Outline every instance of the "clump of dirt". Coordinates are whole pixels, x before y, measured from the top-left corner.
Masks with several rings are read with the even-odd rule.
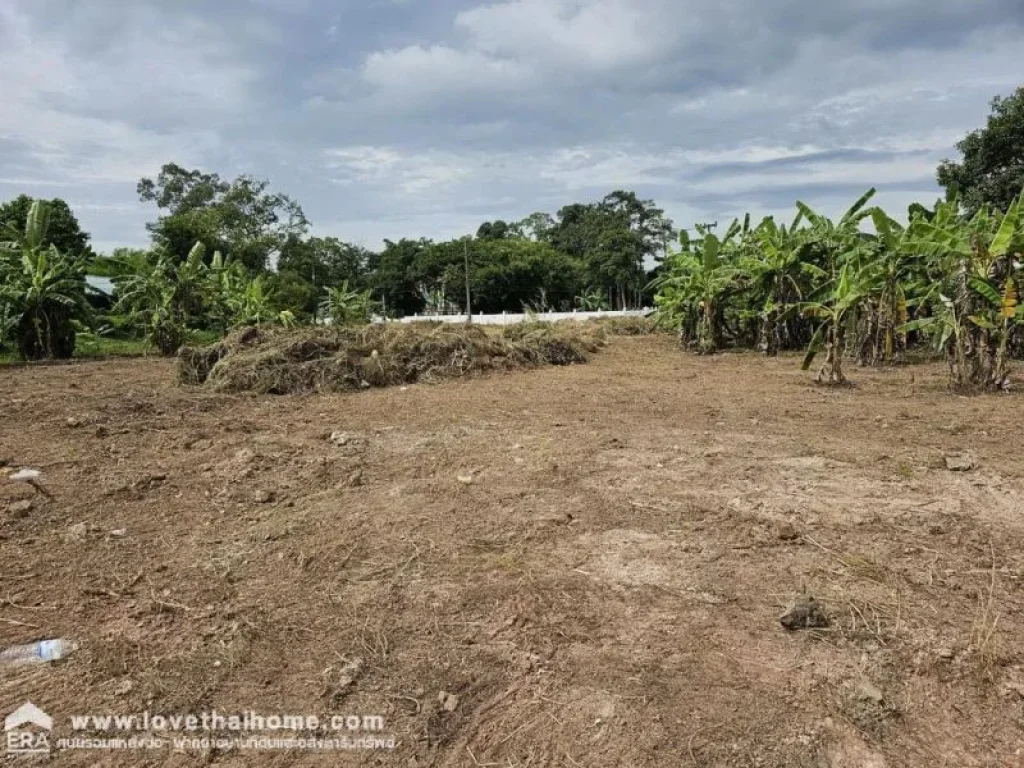
[[[458,377],[470,374],[547,365],[566,365],[584,362],[604,344],[604,331],[599,325],[573,322],[555,324],[536,322],[510,326],[496,334],[474,325],[377,324],[359,327],[325,327],[297,329],[245,329],[210,347],[183,347],[177,359],[178,381],[190,385],[204,385],[218,392],[248,391],[264,394],[342,392]]]

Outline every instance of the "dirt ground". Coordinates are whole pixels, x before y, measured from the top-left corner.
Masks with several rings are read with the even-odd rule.
[[[687,355],[667,337],[617,338],[588,364],[337,396],[263,397],[216,395],[175,386],[169,361],[131,360],[0,370],[0,460],[41,470],[49,499],[26,484],[0,479],[0,645],[67,636],[81,647],[55,664],[0,670],[0,715],[30,700],[55,717],[55,736],[69,736],[69,714],[237,712],[382,715],[396,748],[345,752],[219,750],[54,751],[52,757],[17,757],[26,765],[765,766],[793,767],[1024,766],[1024,466],[1020,395],[962,398],[946,393],[941,365],[848,371],[856,386],[833,391],[815,387],[792,356],[768,361],[753,354]],[[789,601],[804,593],[820,600],[830,617],[827,629],[786,631],[778,620]],[[950,471],[945,456],[971,450],[974,469]]]

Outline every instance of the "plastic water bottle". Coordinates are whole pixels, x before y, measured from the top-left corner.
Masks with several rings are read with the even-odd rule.
[[[24,645],[13,646],[0,651],[0,666],[16,666],[28,664],[51,662],[65,657],[78,648],[76,643],[61,638],[40,641]]]

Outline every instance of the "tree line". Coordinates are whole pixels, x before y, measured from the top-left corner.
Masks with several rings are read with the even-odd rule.
[[[88,328],[114,334],[141,334],[160,349],[171,352],[194,332],[222,333],[236,325],[271,322],[290,324],[332,319],[359,322],[374,314],[394,316],[428,312],[466,312],[467,283],[474,312],[617,309],[651,304],[656,291],[664,313],[702,348],[717,348],[760,311],[775,319],[758,331],[769,348],[807,342],[825,324],[802,322],[791,315],[797,298],[809,301],[807,278],[816,269],[839,268],[819,255],[841,234],[860,239],[860,214],[834,225],[807,208],[797,226],[738,224],[722,234],[706,223],[679,232],[660,207],[628,190],[617,190],[593,202],[568,204],[554,213],[536,212],[518,221],[486,221],[471,235],[441,243],[426,238],[390,240],[377,252],[332,237],[310,236],[310,223],[297,201],[272,189],[268,181],[245,175],[232,179],[168,162],[154,178],[142,178],[136,187],[140,200],[156,205],[156,216],[147,226],[151,242],[147,249],[120,248],[109,254],[96,255],[65,200],[38,201],[23,195],[0,206],[0,343],[28,358],[71,355],[76,333]],[[983,211],[991,218],[1009,210],[1024,180],[1024,87],[1010,97],[993,101],[988,124],[961,141],[962,162],[944,162],[937,171],[940,184],[956,194],[943,210],[964,223]],[[769,309],[747,306],[741,319],[720,312],[723,296],[764,283]],[[113,298],[89,294],[85,274],[108,276],[116,285]],[[808,259],[808,228],[823,232],[816,259]],[[918,205],[908,213],[912,223],[938,214]],[[691,296],[685,301],[670,298],[675,291]]]

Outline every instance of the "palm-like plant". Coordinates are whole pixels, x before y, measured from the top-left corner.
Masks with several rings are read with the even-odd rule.
[[[574,302],[575,308],[582,311],[591,311],[608,310],[610,307],[606,294],[598,288],[591,287],[575,297]]]
[[[329,322],[339,325],[365,324],[370,320],[374,307],[370,291],[358,291],[350,288],[348,281],[344,281],[340,286],[328,288],[325,297],[321,302],[319,308],[321,313]]]
[[[771,217],[766,218],[751,233],[740,261],[740,267],[746,280],[748,301],[758,317],[758,343],[766,355],[773,356],[782,348],[789,347],[795,342],[787,325],[812,282],[825,278],[825,272],[808,258],[813,247],[799,227],[804,214],[798,212],[790,227],[778,226]]]
[[[822,320],[808,346],[802,365],[803,370],[808,370],[823,346],[827,353],[825,362],[816,377],[820,383],[833,384],[844,384],[846,380],[842,367],[848,321],[860,304],[877,286],[879,274],[877,266],[869,264],[858,265],[852,260],[841,267],[835,280],[823,286],[818,293],[820,298],[803,303],[804,316]]]
[[[738,221],[734,221],[722,239],[714,235],[708,226],[698,225],[699,240],[691,241],[684,231],[680,236],[681,251],[668,255],[666,273],[651,284],[659,290],[655,300],[660,316],[680,327],[680,339],[683,344],[693,346],[701,354],[711,353],[721,348],[725,297],[736,287],[737,268],[734,263],[734,238],[742,231]]]
[[[202,314],[207,304],[208,286],[208,268],[203,260],[205,249],[202,243],[196,242],[184,262],[176,263],[165,251],[155,251],[151,260],[143,264],[136,259],[125,267],[134,270],[125,277],[116,280],[118,299],[114,309],[127,315],[131,322],[142,329],[146,339],[164,355],[173,355],[186,340],[191,321]]]
[[[945,353],[950,368],[951,386],[956,390],[1004,389],[1009,387],[1008,343],[1015,325],[1024,322],[1024,315],[1018,302],[1022,273],[1021,254],[1024,249],[1024,197],[1024,191],[1002,216],[981,209],[968,222],[959,217],[956,198],[939,205],[931,222],[919,217],[911,224],[910,233],[920,254],[934,262],[946,278],[935,286],[929,295],[932,314],[906,324],[904,330],[922,330],[930,333],[938,349]]]
[[[914,242],[910,229],[899,224],[876,206],[869,211],[876,231],[875,252],[870,255],[878,268],[876,288],[865,298],[864,310],[861,314],[858,344],[860,363],[868,364],[894,363],[902,359],[906,346],[906,325],[908,321],[908,309],[928,282],[923,263],[914,255]]]
[[[0,243],[0,338],[15,334],[19,353],[23,359],[68,358],[74,354],[76,334],[74,320],[90,318],[90,312],[85,292],[84,269],[63,256],[54,245],[44,246],[50,210],[45,202],[36,199],[29,210],[24,233],[10,232],[11,240]]]
[[[289,310],[278,310],[275,305],[272,291],[268,289],[264,276],[260,275],[252,279],[248,279],[243,267],[224,274],[232,276],[222,281],[223,291],[222,299],[229,312],[231,327],[246,326],[258,326],[269,323],[274,323],[289,326],[295,325],[296,321],[295,315]]]
[[[811,339],[803,363],[803,369],[807,370],[820,350],[824,347],[827,353],[825,362],[817,376],[819,383],[842,384],[846,382],[842,364],[845,352],[847,324],[862,302],[877,286],[880,274],[877,264],[870,258],[874,252],[873,244],[860,233],[860,222],[871,213],[864,208],[876,190],[871,189],[855,202],[838,221],[834,222],[815,212],[803,203],[797,202],[798,208],[810,225],[807,236],[824,257],[828,278],[803,306],[805,316],[822,320]]]

